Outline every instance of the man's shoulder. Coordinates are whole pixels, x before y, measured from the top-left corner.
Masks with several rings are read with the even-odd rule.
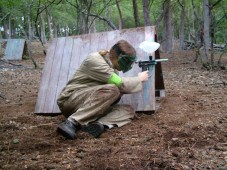
[[[87,57],[88,61],[90,59],[100,60],[98,59],[103,59],[103,57],[97,52],[92,52],[94,53],[90,53]]]
[[[86,64],[87,62],[92,63],[101,63],[99,64],[104,63],[106,63],[103,57],[97,52],[92,52],[94,53],[90,53],[85,60]]]

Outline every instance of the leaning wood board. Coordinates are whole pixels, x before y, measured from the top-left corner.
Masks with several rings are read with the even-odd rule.
[[[41,80],[35,111],[36,114],[52,115],[56,115],[60,113],[60,111],[56,103],[57,97],[68,81],[72,76],[76,70],[89,53],[98,51],[102,49],[110,49],[117,41],[122,39],[127,41],[133,45],[137,52],[137,60],[148,60],[150,55],[154,56],[157,54],[147,54],[140,49],[139,50],[139,45],[143,40],[151,41],[155,41],[155,27],[143,27],[139,28],[112,31],[99,33],[80,35],[81,36],[64,37],[53,39],[48,48],[47,53],[46,59]],[[149,74],[151,75],[148,82],[144,83],[144,87],[142,92],[134,94],[128,94],[123,96],[120,102],[125,104],[129,104],[133,106],[135,110],[139,112],[154,111],[155,109],[155,67],[151,68]],[[142,70],[135,64],[132,70],[124,74],[119,74],[122,76],[136,76]]]
[[[23,55],[25,48],[25,40],[23,39],[8,39],[7,42],[6,48],[4,56],[4,59],[9,60],[22,60]]]

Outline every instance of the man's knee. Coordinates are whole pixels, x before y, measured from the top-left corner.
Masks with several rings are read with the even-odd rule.
[[[111,84],[107,84],[106,86],[105,84],[105,89],[107,89],[109,94],[112,96],[116,96],[118,99],[120,97],[120,93],[119,88],[115,85]]]

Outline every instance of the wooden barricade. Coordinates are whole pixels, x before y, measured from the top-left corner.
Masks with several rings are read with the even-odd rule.
[[[58,115],[60,111],[57,105],[56,101],[59,94],[73,74],[89,53],[98,51],[102,49],[110,49],[117,41],[122,39],[128,41],[136,49],[138,60],[148,60],[149,53],[147,54],[139,48],[139,44],[145,40],[150,41],[157,41],[157,37],[155,31],[155,27],[142,27],[131,29],[119,30],[90,34],[68,37],[55,38],[50,44],[48,48],[39,91],[35,111],[36,114],[47,115]],[[155,94],[164,96],[164,84],[162,74],[161,64],[159,62],[150,72],[151,77],[144,85],[143,91],[135,94],[128,94],[123,96],[120,102],[126,104],[132,105],[137,112],[146,112],[148,113],[156,111],[156,99]],[[122,76],[136,76],[142,70],[135,64],[131,70],[124,74],[119,74]],[[159,50],[157,50],[152,56],[158,59],[160,58]]]
[[[5,50],[4,59],[9,60],[22,60],[23,55],[25,52],[26,47],[26,43],[25,39],[8,39],[7,42],[6,48]]]

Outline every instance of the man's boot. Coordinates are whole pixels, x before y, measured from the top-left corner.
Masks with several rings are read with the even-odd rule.
[[[57,132],[61,134],[63,136],[68,139],[75,139],[76,137],[76,133],[78,129],[77,129],[78,127],[70,121],[67,119],[66,121],[59,124],[57,130]]]
[[[96,122],[92,122],[94,123],[90,123],[86,125],[81,129],[86,132],[87,132],[96,138],[98,138],[105,130],[105,128],[103,124]]]

